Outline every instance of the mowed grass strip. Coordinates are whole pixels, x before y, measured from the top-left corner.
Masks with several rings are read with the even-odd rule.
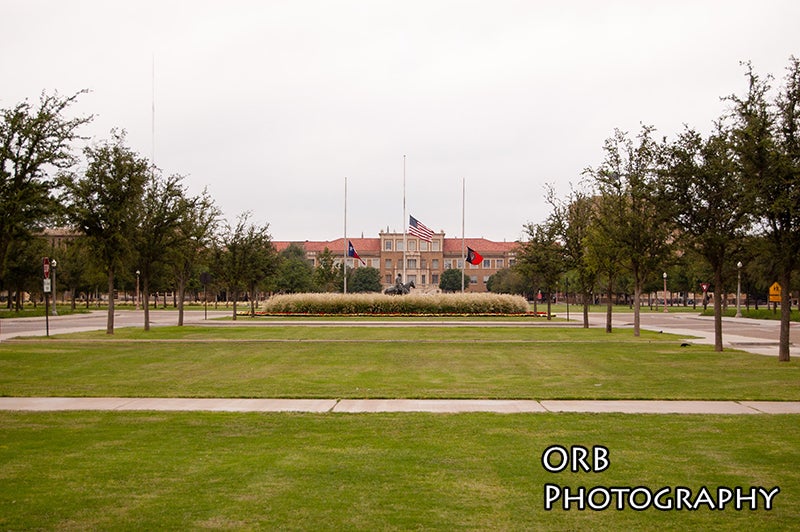
[[[193,530],[197,529],[364,530],[794,530],[800,518],[800,471],[797,467],[797,416],[704,416],[552,414],[377,414],[363,415],[83,412],[37,413],[0,412],[0,528],[7,530]],[[544,485],[567,487],[646,487],[653,491],[680,486],[696,492],[705,486],[715,494],[718,487],[780,487],[768,512],[760,499],[756,510],[736,511],[731,503],[722,511],[703,506],[696,511],[623,510],[579,511],[575,502],[567,512],[560,501],[550,512],[544,509]],[[547,473],[540,461],[545,448],[557,444],[567,447],[603,445],[609,449],[609,468],[596,473]]]
[[[416,327],[396,328],[356,327],[252,327],[161,328],[145,333],[136,329],[120,329],[112,340],[102,333],[0,344],[0,394],[4,396],[366,398],[627,399],[784,400],[800,400],[800,364],[731,350],[716,354],[710,346],[681,347],[679,338],[645,331],[639,339],[626,330],[609,335],[598,329],[473,327]]]

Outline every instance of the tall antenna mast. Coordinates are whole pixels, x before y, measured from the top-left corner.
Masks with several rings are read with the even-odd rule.
[[[153,52],[152,56],[151,89],[151,108],[152,112],[151,117],[151,163],[153,167],[153,172],[155,172],[155,55]]]

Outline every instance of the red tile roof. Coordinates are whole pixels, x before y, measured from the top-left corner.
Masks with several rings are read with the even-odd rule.
[[[299,242],[283,241],[272,241],[278,252],[288,248],[290,244],[299,244],[308,252],[322,252],[326,247],[334,253],[343,252],[345,244],[343,237],[332,241],[303,241]],[[481,254],[503,253],[512,251],[518,246],[518,242],[498,242],[480,238],[465,238],[464,244]],[[381,238],[349,238],[357,252],[361,254],[381,254]],[[443,253],[462,253],[462,238],[444,238]]]
[[[273,241],[273,244],[279,253],[293,244],[297,244],[303,247],[306,251],[323,252],[326,247],[334,253],[343,252],[345,245],[344,237],[330,241],[303,241],[299,242],[285,241]],[[380,238],[348,238],[352,243],[357,252],[360,254],[364,252],[380,253]]]

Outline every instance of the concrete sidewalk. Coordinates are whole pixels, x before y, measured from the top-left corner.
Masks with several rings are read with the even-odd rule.
[[[201,411],[218,412],[294,412],[317,413],[371,413],[404,412],[454,413],[485,412],[511,414],[518,413],[578,412],[597,413],[664,414],[800,414],[800,402],[740,401],[708,401],[596,400],[439,400],[403,399],[251,399],[211,398],[130,398],[0,397],[0,410],[13,411]]]

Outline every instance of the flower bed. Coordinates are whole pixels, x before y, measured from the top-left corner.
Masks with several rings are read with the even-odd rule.
[[[370,316],[375,315],[398,316],[420,315],[437,316],[465,316],[530,315],[527,301],[522,297],[503,294],[469,293],[461,294],[413,294],[402,296],[393,296],[381,294],[325,294],[293,294],[272,296],[259,310],[258,315],[351,315]]]

